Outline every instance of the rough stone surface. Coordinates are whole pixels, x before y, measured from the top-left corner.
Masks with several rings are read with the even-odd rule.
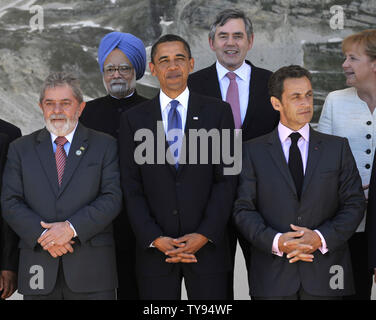
[[[133,33],[144,41],[149,53],[151,44],[163,33],[176,33],[187,39],[191,46],[196,61],[195,70],[200,69],[214,62],[215,56],[208,46],[208,30],[216,14],[223,9],[232,7],[244,10],[252,19],[254,25],[255,39],[254,45],[247,58],[257,65],[274,71],[281,66],[291,64],[300,64],[313,71],[313,82],[316,93],[315,104],[316,113],[314,120],[318,119],[323,101],[329,91],[345,87],[341,66],[342,60],[340,41],[347,35],[366,28],[376,28],[376,0],[353,1],[349,0],[338,1],[334,0],[231,0],[84,0],[80,1],[66,0],[53,1],[47,0],[0,0],[0,117],[12,122],[21,127],[24,134],[29,133],[44,125],[38,105],[39,87],[49,72],[63,70],[76,72],[80,76],[83,89],[88,100],[105,94],[96,58],[98,44],[105,34],[114,30]],[[159,84],[148,69],[145,75],[138,83],[140,92],[148,96],[153,96]],[[331,6],[341,4],[345,17],[343,30],[331,30],[329,23],[333,15],[330,11]],[[43,7],[44,30],[31,32],[30,19],[36,14],[29,11],[36,5]]]

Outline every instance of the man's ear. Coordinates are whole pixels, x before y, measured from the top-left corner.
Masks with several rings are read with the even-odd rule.
[[[82,113],[82,112],[84,109],[86,105],[86,101],[85,103],[84,101],[80,103],[79,108],[79,112],[80,110],[79,115],[83,114]]]
[[[281,101],[277,98],[273,96],[270,99],[271,103],[273,107],[276,111],[280,111],[282,107],[282,105]]]
[[[155,76],[156,76],[155,71],[155,66],[153,62],[149,62],[149,68],[151,72],[152,75]]]

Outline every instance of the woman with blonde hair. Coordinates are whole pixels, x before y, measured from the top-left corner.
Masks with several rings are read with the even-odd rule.
[[[346,79],[346,83],[350,88],[329,92],[324,104],[318,126],[318,131],[344,137],[348,139],[353,154],[361,177],[366,198],[375,197],[376,206],[376,183],[369,191],[372,169],[376,170],[376,165],[372,167],[376,144],[376,100],[376,29],[369,29],[346,37],[342,43],[342,51],[344,55],[344,61],[342,65]],[[357,300],[370,300],[372,285],[372,273],[370,269],[376,268],[376,216],[375,218],[375,230],[369,234],[375,236],[374,244],[370,243],[369,252],[375,252],[375,265],[370,259],[369,269],[367,262],[367,237],[365,231],[365,217],[358,227],[357,231],[349,241],[355,284],[356,294],[347,298]],[[367,223],[367,230],[370,230],[370,215],[376,215],[376,210],[373,214],[368,206]],[[376,172],[373,177],[376,178]]]

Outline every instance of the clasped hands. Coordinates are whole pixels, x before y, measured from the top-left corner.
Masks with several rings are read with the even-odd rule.
[[[290,263],[293,263],[298,261],[313,262],[314,256],[312,253],[322,246],[321,237],[314,231],[304,227],[299,227],[292,224],[290,226],[294,231],[283,233],[280,237],[278,242],[278,246],[280,251],[286,253]]]
[[[72,246],[75,242],[71,240],[75,234],[67,221],[64,222],[48,223],[41,221],[41,226],[48,230],[39,237],[37,241],[43,248],[43,249],[48,251],[52,257],[56,258],[65,254],[69,252],[72,253],[74,251]]]
[[[197,259],[195,253],[205,245],[209,241],[206,237],[200,234],[196,233],[191,233],[176,239],[169,237],[160,237],[156,239],[153,243],[154,246],[168,257],[165,261],[168,263],[197,263]]]

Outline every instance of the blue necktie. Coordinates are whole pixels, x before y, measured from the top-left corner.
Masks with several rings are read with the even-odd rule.
[[[180,131],[180,135],[182,136],[182,123],[181,117],[177,108],[179,101],[175,100],[171,100],[170,105],[171,107],[168,114],[168,127],[167,131],[169,132],[172,129],[179,129]],[[178,166],[178,162],[181,145],[179,143],[178,147],[174,152],[173,156],[175,161],[175,167],[177,170]],[[168,141],[170,146],[174,144],[179,140],[177,135],[174,135],[174,140],[172,141]],[[181,136],[181,138],[179,142],[181,141],[182,137]]]

